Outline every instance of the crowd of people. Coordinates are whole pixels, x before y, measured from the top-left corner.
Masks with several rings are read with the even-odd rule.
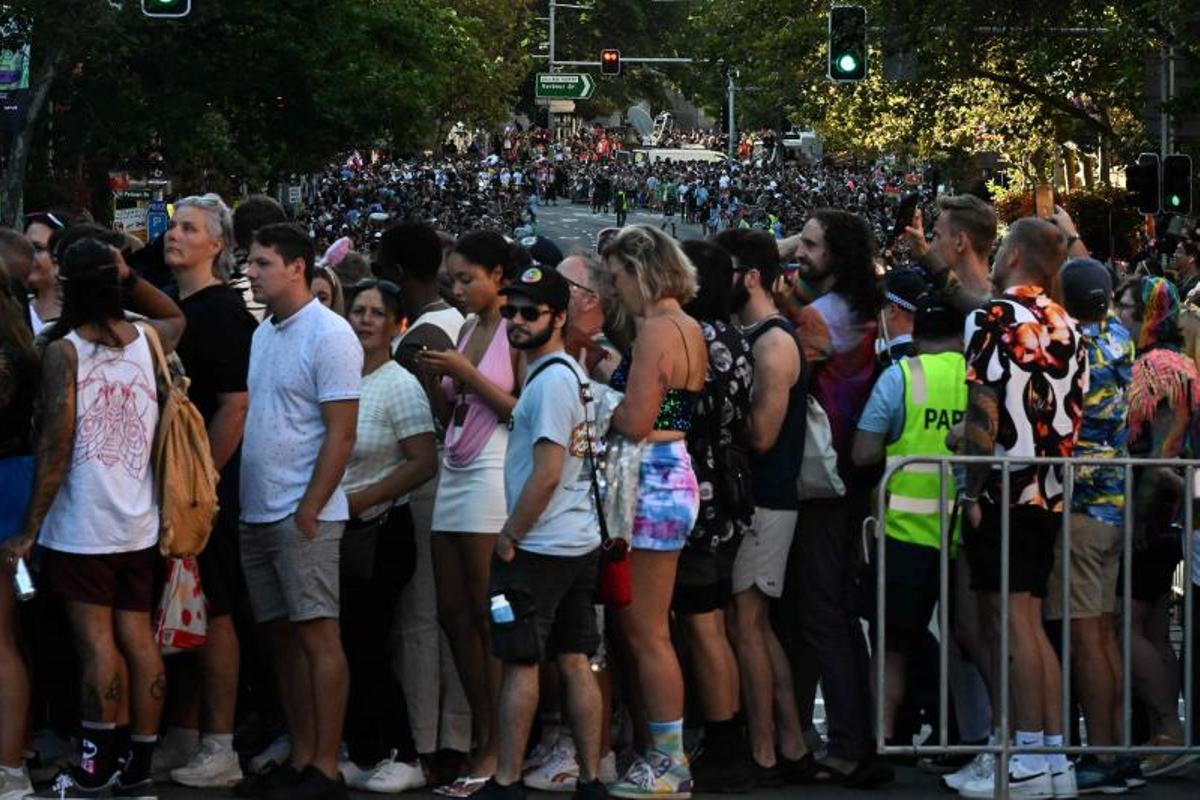
[[[667,798],[791,785],[887,786],[894,766],[878,755],[873,710],[883,707],[884,744],[910,746],[937,717],[938,680],[950,684],[955,743],[985,745],[1011,736],[1010,797],[1073,797],[1079,792],[1119,793],[1185,767],[1196,754],[1064,756],[1079,729],[1063,730],[1058,644],[1068,624],[1073,696],[1091,746],[1124,744],[1123,668],[1133,670],[1135,742],[1181,747],[1180,663],[1168,631],[1188,493],[1177,467],[1141,467],[1127,508],[1122,469],[1032,462],[1046,457],[1191,459],[1200,443],[1198,243],[1184,235],[1168,275],[1120,271],[1091,258],[1068,213],[1017,220],[998,241],[995,209],[975,195],[944,195],[913,216],[896,248],[913,267],[892,266],[886,199],[904,176],[862,167],[590,166],[651,207],[666,201],[658,186],[775,216],[779,225],[706,225],[707,238],[680,243],[658,226],[624,225],[592,251],[564,253],[544,237],[510,238],[532,195],[505,164],[358,162],[326,174],[298,221],[263,195],[229,207],[215,194],[179,199],[166,234],[148,247],[85,220],[30,214],[24,231],[0,230],[0,570],[0,798],[155,797],[155,780],[270,799],[346,797],[347,788],[391,794],[432,785],[445,797],[521,798],[526,787],[590,797]],[[154,441],[168,392],[161,353],[168,353],[205,425],[221,506],[196,566],[206,602],[204,643],[164,658],[154,616],[165,582]],[[962,797],[992,797],[997,780],[994,756],[926,759]],[[952,569],[948,675],[939,674],[933,620],[943,550]],[[917,463],[897,467],[882,487],[885,465],[957,454],[1030,460],[943,471]],[[1133,518],[1132,605],[1120,602],[1125,516]],[[1009,602],[1010,665],[999,664],[1001,606]],[[885,558],[885,618],[877,619],[874,569]],[[1014,706],[1008,731],[997,711],[1006,670]],[[1122,665],[1117,630],[1131,620],[1133,663]],[[54,775],[50,743],[76,740]],[[881,492],[885,511],[869,538],[862,534]],[[886,673],[884,696],[873,696],[872,661]],[[1057,548],[1064,513],[1072,526],[1069,554]],[[1009,570],[1000,562],[1002,526],[1010,531]],[[1069,608],[1060,603],[1065,560],[1070,565]]]

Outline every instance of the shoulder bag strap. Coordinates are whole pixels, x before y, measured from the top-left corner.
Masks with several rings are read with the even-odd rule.
[[[555,364],[561,364],[567,368],[578,383],[580,391],[580,399],[584,407],[585,417],[585,436],[590,473],[590,480],[594,503],[596,510],[602,545],[606,545],[610,540],[597,475],[597,468],[592,439],[593,426],[588,419],[587,409],[592,400],[589,389],[589,384],[585,384],[568,361],[562,357],[553,357],[537,367],[528,377],[525,384],[527,386],[546,369]]]

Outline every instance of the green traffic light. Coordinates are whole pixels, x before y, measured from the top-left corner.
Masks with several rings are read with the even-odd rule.
[[[1179,207],[1182,201],[1181,197],[1177,194],[1172,194],[1169,199],[1172,206],[1175,207]]]
[[[837,63],[839,70],[844,73],[850,73],[856,71],[858,64],[857,60],[853,55],[845,54],[838,58]]]

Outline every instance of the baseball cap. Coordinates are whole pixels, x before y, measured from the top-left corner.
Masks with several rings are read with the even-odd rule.
[[[919,298],[915,314],[913,334],[916,339],[944,339],[963,334],[965,323],[965,315],[945,302],[939,293],[929,291]]]
[[[528,236],[520,239],[519,244],[527,250],[535,263],[546,267],[555,268],[563,259],[563,254],[561,250],[553,241],[541,236]]]
[[[916,271],[909,269],[896,269],[885,274],[884,283],[885,298],[890,302],[911,313],[916,312],[922,297],[926,292],[928,287],[925,281]]]
[[[552,267],[532,266],[527,268],[512,282],[500,290],[501,294],[525,296],[537,303],[543,303],[556,311],[566,311],[570,297],[569,283]]]
[[[1112,278],[1108,270],[1102,263],[1091,258],[1072,258],[1065,263],[1060,272],[1063,299],[1066,309],[1073,317],[1083,320],[1097,320],[1103,318],[1108,309],[1112,290]]]

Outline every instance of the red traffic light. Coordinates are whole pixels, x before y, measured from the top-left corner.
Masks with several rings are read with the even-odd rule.
[[[621,62],[620,51],[616,49],[605,49],[601,51],[601,73],[604,75],[621,75]]]

